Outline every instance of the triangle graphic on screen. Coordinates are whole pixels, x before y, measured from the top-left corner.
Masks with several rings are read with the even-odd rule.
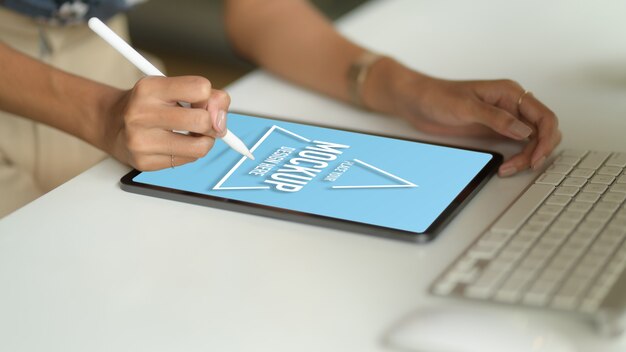
[[[413,183],[408,181],[388,172],[374,166],[359,159],[353,159],[354,162],[363,167],[374,172],[388,177],[401,183],[395,184],[389,184],[357,185],[346,185],[332,186],[331,189],[366,189],[389,188],[413,188],[418,186]]]

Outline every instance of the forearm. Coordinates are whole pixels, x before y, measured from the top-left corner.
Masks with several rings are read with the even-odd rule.
[[[103,148],[102,134],[100,132],[103,127],[104,113],[114,100],[115,95],[120,93],[117,89],[66,73],[22,54],[0,42],[0,109],[9,112],[46,124],[78,137],[98,147]]]
[[[327,20],[305,0],[228,0],[225,14],[228,35],[236,51],[270,71],[291,81],[344,101],[351,101],[348,79],[348,70],[365,49],[348,40],[337,32],[331,23]],[[427,76],[411,70],[391,58],[386,57],[373,64],[362,88],[361,100],[367,108],[391,114],[399,114],[394,102],[407,84],[414,85],[416,80],[428,80]]]
[[[348,100],[348,92],[346,74],[350,65],[363,49],[349,41],[336,32],[332,25],[315,10],[307,1],[299,0],[228,0],[225,14],[228,34],[235,49],[242,55],[278,75],[342,100]]]

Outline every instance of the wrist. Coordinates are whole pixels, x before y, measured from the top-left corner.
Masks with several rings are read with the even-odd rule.
[[[406,100],[406,96],[410,94],[413,101],[420,100],[421,93],[425,92],[429,76],[420,73],[412,70],[390,57],[385,57],[372,65],[367,79],[364,83],[362,97],[364,106],[369,109],[387,114],[396,115],[403,115],[402,102]]]
[[[114,140],[117,133],[116,123],[119,119],[117,117],[123,114],[123,108],[126,97],[126,91],[112,87],[102,85],[98,91],[96,102],[85,115],[87,119],[82,125],[82,134],[84,140],[109,154],[115,154],[114,145]]]

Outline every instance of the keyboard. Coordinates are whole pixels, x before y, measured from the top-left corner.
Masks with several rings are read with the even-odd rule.
[[[594,318],[604,329],[619,330],[615,320],[623,319],[626,302],[626,154],[595,151],[564,150],[552,162],[506,211],[438,277],[430,288],[432,294],[437,295],[579,313]],[[609,331],[611,335],[621,331]]]

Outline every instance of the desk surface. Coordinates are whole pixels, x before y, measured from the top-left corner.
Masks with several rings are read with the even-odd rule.
[[[390,351],[382,341],[391,326],[419,307],[459,303],[428,296],[424,291],[434,277],[514,199],[534,175],[529,173],[508,179],[494,178],[443,232],[437,241],[427,245],[416,245],[146,197],[120,191],[117,180],[129,169],[109,159],[0,221],[0,350],[5,351],[305,351]],[[349,37],[373,49],[391,54],[412,67],[437,76],[460,79],[511,77],[530,89],[560,116],[565,146],[625,151],[626,73],[626,3],[618,2],[528,1],[524,2],[380,0],[364,5],[340,21],[338,28]],[[424,139],[499,150],[508,156],[520,147],[511,143],[430,136],[409,129],[403,121],[357,110],[286,83],[258,70],[229,87],[235,109]],[[624,351],[626,338],[609,342],[597,338],[586,323],[535,312],[509,310],[516,319],[539,320],[566,335],[584,351]]]

